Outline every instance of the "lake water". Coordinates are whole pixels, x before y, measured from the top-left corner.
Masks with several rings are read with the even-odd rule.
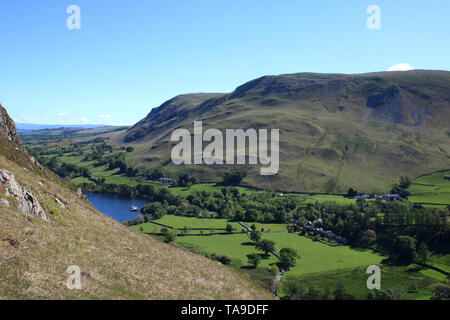
[[[141,212],[131,212],[130,208],[135,206],[140,209],[150,201],[139,199],[132,199],[118,195],[113,194],[101,193],[87,193],[88,200],[101,212],[120,222],[133,219]]]

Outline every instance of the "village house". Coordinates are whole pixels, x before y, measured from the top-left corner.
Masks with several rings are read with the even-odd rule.
[[[369,200],[372,199],[382,199],[391,201],[395,200],[399,200],[401,198],[400,195],[396,194],[388,194],[384,196],[380,195],[364,194],[360,194],[362,195],[358,195],[354,196],[354,199],[358,200],[359,199]]]
[[[393,201],[394,200],[398,200],[400,199],[400,195],[398,194],[388,194],[385,196],[385,200]]]
[[[333,232],[329,230],[325,230],[322,228],[315,227],[317,226],[315,225],[319,223],[320,220],[320,225],[322,222],[321,218],[313,222],[309,221],[308,220],[305,226],[306,231],[313,232],[311,233],[317,234],[324,238],[331,240],[333,240],[340,244],[345,245],[348,243],[346,239],[346,238],[337,235]]]
[[[168,183],[170,184],[174,182],[175,181],[171,178],[164,177],[157,179],[160,181],[158,182],[164,183]]]

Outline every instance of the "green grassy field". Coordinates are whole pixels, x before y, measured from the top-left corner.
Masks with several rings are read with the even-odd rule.
[[[289,247],[295,249],[298,253],[300,257],[297,261],[297,265],[285,274],[296,275],[301,275],[328,272],[340,270],[345,270],[363,266],[367,266],[375,264],[380,264],[384,257],[369,250],[355,250],[345,246],[333,247],[319,242],[315,242],[307,238],[290,233],[282,234],[270,233],[263,236],[264,239],[268,239],[275,242],[277,251],[285,247]]]
[[[265,233],[270,232],[279,232],[284,233],[282,232],[287,232],[287,224],[264,223],[255,223],[251,222],[253,223],[245,223],[249,226],[255,225],[255,229],[258,231],[261,231]]]
[[[305,199],[304,203],[326,202],[335,202],[339,204],[352,204],[356,203],[356,199],[352,199],[346,198],[342,196],[330,195],[310,195]]]
[[[411,193],[409,199],[411,202],[428,203],[434,203],[441,204],[450,205],[450,180],[445,180],[443,176],[450,175],[450,170],[445,172],[441,172],[435,173],[421,177],[415,180],[408,189]]]
[[[133,226],[130,228],[147,233],[160,233],[162,226],[155,224],[158,223],[171,227],[178,230],[177,235],[184,235],[183,229],[186,227],[189,229],[187,235],[216,234],[222,234],[226,232],[225,227],[226,229],[227,224],[231,224],[234,229],[234,233],[245,232],[245,229],[239,223],[230,221],[226,219],[213,219],[205,218],[187,217],[170,215],[163,216],[163,218],[153,221],[157,223],[150,222]],[[251,223],[248,225],[255,225],[256,230],[265,232],[265,234],[269,232],[275,232],[282,233],[287,232],[287,224],[275,224]]]
[[[140,225],[131,226],[130,228],[134,230],[139,231],[146,233],[160,233],[162,228],[164,228],[164,227],[157,225],[153,223],[147,222],[148,223],[138,224]]]
[[[430,276],[429,272],[435,272],[429,269],[423,270],[419,270],[412,267],[402,267],[381,265],[381,288],[387,290],[395,290],[407,295],[408,299],[423,300],[431,299],[432,293],[430,286],[434,283],[441,281],[435,278],[436,274]],[[286,296],[287,283],[291,281],[298,281],[306,288],[313,287],[322,289],[329,288],[332,293],[339,284],[343,284],[348,292],[357,299],[366,299],[369,292],[366,285],[366,281],[369,276],[366,272],[366,267],[361,267],[350,270],[323,273],[316,275],[309,275],[297,277],[288,274],[281,287],[281,294]],[[438,273],[438,277],[443,276]]]
[[[243,228],[239,224],[235,222],[231,222],[226,219],[211,219],[207,218],[187,217],[171,215],[165,215],[164,217],[155,221],[155,222],[166,225],[170,226],[177,229],[181,229],[185,227],[192,228],[202,228],[207,229],[212,228],[225,230],[227,224],[231,224],[236,230],[240,230]]]
[[[339,270],[346,270],[376,264],[380,264],[384,257],[367,250],[355,250],[348,247],[332,247],[295,234],[285,233],[268,233],[263,235],[263,239],[271,240],[275,242],[277,251],[285,247],[289,247],[295,249],[301,257],[297,259],[297,265],[285,274],[288,275],[303,275],[330,272],[335,272]],[[235,265],[246,265],[246,254],[256,252],[255,247],[241,244],[250,241],[247,235],[243,234],[238,235],[219,235],[199,237],[183,237],[177,239],[177,243],[195,248],[208,253],[224,254],[228,255],[235,261]],[[271,256],[271,259],[263,262],[260,266],[265,267],[270,263],[276,262],[275,258]]]
[[[430,264],[445,271],[450,272],[450,254],[432,254],[430,258]]]
[[[198,252],[213,253],[220,255],[226,255],[231,258],[231,265],[236,268],[240,268],[247,265],[247,261],[246,254],[261,253],[256,250],[254,246],[250,244],[250,240],[247,234],[234,234],[230,235],[195,236],[177,237],[176,243],[181,246]],[[272,264],[277,262],[277,259],[272,255],[267,259],[261,260],[260,267],[267,268]]]
[[[286,247],[296,249],[299,255],[295,266],[285,273],[282,279],[280,290],[281,296],[287,295],[287,283],[293,279],[300,281],[307,287],[314,286],[321,289],[328,288],[333,291],[339,283],[343,283],[349,293],[358,299],[366,299],[368,291],[366,284],[368,276],[366,272],[368,265],[379,265],[382,271],[382,289],[395,289],[407,294],[409,299],[429,299],[432,295],[430,285],[437,282],[445,282],[446,277],[440,273],[430,269],[415,269],[411,267],[400,267],[388,266],[381,263],[386,257],[365,249],[357,250],[346,246],[334,247],[291,233],[264,233],[262,238],[274,241],[276,250]],[[246,254],[259,253],[252,244],[246,233],[228,235],[180,236],[175,240],[177,245],[192,251],[205,254],[227,255],[231,260],[231,266],[239,270],[248,267]],[[201,219],[170,216],[166,216],[159,222],[179,228],[189,223],[190,227],[219,227],[227,222],[223,219]],[[266,270],[277,263],[278,259],[272,254],[267,258],[261,260],[257,270]],[[155,224],[148,223],[131,228],[138,229],[142,226],[145,232],[154,232],[159,228]],[[436,257],[431,260],[445,261],[442,256]],[[257,229],[262,225],[258,224]]]

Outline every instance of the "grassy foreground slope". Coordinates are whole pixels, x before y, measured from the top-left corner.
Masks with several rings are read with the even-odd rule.
[[[248,175],[244,182],[258,187],[294,191],[341,193],[352,187],[362,192],[380,193],[389,191],[390,185],[406,174],[411,177],[450,167],[450,94],[450,72],[416,70],[407,72],[388,72],[352,75],[303,73],[261,77],[244,84],[231,93],[215,96],[183,95],[170,100],[152,111],[147,117],[123,133],[118,133],[111,141],[117,145],[134,145],[134,151],[127,156],[127,162],[133,166],[157,167],[174,175],[183,170],[206,181],[216,181],[220,173],[233,169],[225,165],[203,166],[175,166],[171,163],[170,152],[175,143],[170,141],[172,132],[178,128],[185,128],[193,132],[193,120],[203,120],[203,132],[209,128],[226,129],[263,129],[280,129],[280,168],[278,177],[266,177],[259,175],[259,165],[247,166]]]
[[[177,248],[130,229],[100,213],[87,201],[78,197],[73,187],[46,170],[31,162],[28,156],[4,135],[0,134],[0,167],[14,173],[17,181],[22,185],[30,189],[53,221],[47,222],[34,216],[21,213],[16,207],[14,199],[1,195],[9,200],[10,208],[0,207],[0,299],[263,299],[272,299],[272,295],[252,282],[245,276],[232,269],[198,255]],[[81,290],[69,290],[66,285],[67,274],[66,269],[72,265],[79,266],[82,273],[81,282],[82,286]],[[70,207],[65,210],[54,201],[55,196]]]

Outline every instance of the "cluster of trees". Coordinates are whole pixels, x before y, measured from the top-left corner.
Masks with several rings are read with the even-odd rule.
[[[37,159],[45,155],[57,155],[62,156],[63,154],[72,153],[79,155],[82,155],[86,152],[83,150],[85,146],[89,144],[93,144],[93,150],[97,147],[96,144],[101,144],[104,151],[105,150],[112,150],[111,146],[106,145],[104,138],[98,138],[91,140],[78,142],[67,145],[61,145],[61,141],[65,140],[65,138],[57,139],[58,142],[55,142],[54,135],[46,139],[40,138],[31,138],[33,143],[39,142],[42,145],[35,145],[35,144],[27,146],[27,151],[31,154]],[[68,141],[71,138],[67,137]]]
[[[189,176],[187,173],[183,173],[179,175],[177,181],[177,185],[180,187],[189,187],[197,183],[197,179],[194,177]]]
[[[427,244],[423,241],[419,243],[413,238],[409,236],[397,236],[395,239],[394,244],[391,250],[391,254],[390,259],[395,263],[401,265],[408,265],[414,262],[422,264],[426,264],[428,262],[430,254]]]
[[[246,177],[246,172],[242,170],[238,170],[233,172],[228,172],[223,175],[222,185],[229,186],[235,186],[239,185],[242,180]]]
[[[105,143],[106,142],[101,142],[103,143],[93,145],[92,147],[92,151],[91,152],[86,154],[82,161],[86,162],[91,161],[104,161],[104,158],[103,158],[106,153],[107,152],[111,153],[113,152],[113,148]]]
[[[128,166],[125,161],[125,158],[123,154],[116,154],[116,155],[100,160],[99,164],[101,165],[108,164],[108,170],[113,170],[118,168],[119,169],[118,174],[124,174],[129,177],[135,177],[139,174],[139,170]]]
[[[399,194],[401,198],[407,199],[410,195],[410,192],[406,189],[408,189],[411,183],[410,179],[406,176],[402,176],[400,179],[400,180],[399,184],[394,184],[391,190],[391,193],[394,194]]]
[[[261,232],[257,231],[253,224],[250,234],[250,238],[254,243],[256,249],[263,252],[263,255],[254,253],[247,255],[248,262],[251,267],[256,268],[259,264],[262,259],[268,258],[270,253],[275,251],[275,244],[273,241],[266,239],[262,239],[261,240],[262,236]],[[287,271],[296,264],[297,253],[295,249],[289,248],[282,248],[279,253],[279,261],[277,264],[278,268]]]
[[[235,187],[223,187],[220,192],[195,192],[187,197],[187,201],[192,205],[196,206],[203,211],[210,212],[212,217],[231,219],[231,220],[236,221],[284,223],[287,222],[291,211],[295,209],[302,201],[297,198],[286,198],[276,197],[274,192],[242,193]]]
[[[414,247],[416,251],[424,252],[425,245],[434,249],[443,248],[450,241],[449,208],[431,208],[413,204],[405,200],[390,202],[385,202],[380,200],[368,201],[360,199],[354,204],[344,205],[333,202],[308,204],[295,210],[292,215],[293,226],[298,230],[302,230],[307,221],[322,220],[321,226],[326,230],[332,230],[335,234],[345,237],[352,245],[365,247],[369,246],[392,252],[398,262],[416,259],[415,255],[410,252],[411,258],[407,258],[402,252],[404,247]],[[397,238],[406,236],[410,238]],[[398,253],[395,248],[400,249]]]
[[[68,163],[64,163],[59,160],[57,156],[56,156],[49,159],[44,157],[41,161],[41,164],[47,167],[58,175],[63,178],[67,177],[71,179],[79,177],[84,177],[89,179],[93,176],[88,168],[87,168]]]
[[[166,228],[162,228],[164,229],[161,229],[161,233],[163,241],[167,243],[173,242],[176,240],[177,234],[176,230]]]

